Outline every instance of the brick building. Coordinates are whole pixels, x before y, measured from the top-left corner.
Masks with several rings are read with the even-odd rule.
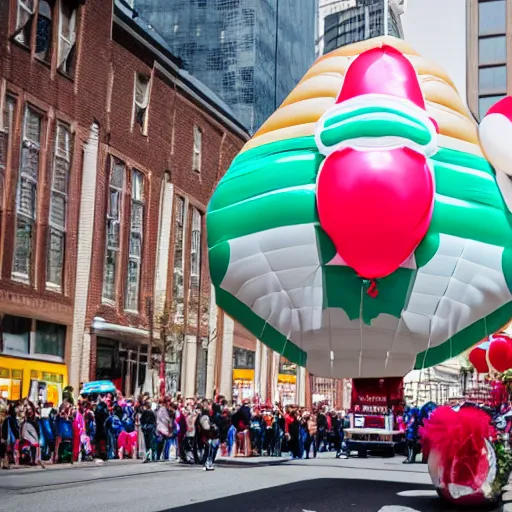
[[[262,399],[304,403],[311,394],[305,369],[289,365],[216,307],[208,275],[204,214],[211,191],[249,135],[223,102],[183,69],[162,38],[122,0],[5,0],[0,3],[0,269],[0,396],[15,400],[24,396],[58,402],[67,382],[77,387],[87,380],[110,379],[125,393],[155,386],[164,352],[167,391],[212,396],[215,390],[237,399],[256,394]]]
[[[101,377],[113,378],[122,390],[131,391],[146,378],[145,365],[149,344],[161,351],[163,344],[159,339],[164,323],[169,330],[165,341],[176,354],[168,366],[170,383],[190,394],[206,386],[207,347],[210,341],[212,310],[207,266],[204,213],[211,189],[249,136],[224,104],[181,68],[162,40],[121,1],[89,0],[6,0],[0,4],[0,192],[0,315],[1,319],[0,394],[13,399],[29,394],[55,400],[68,380],[76,387],[80,382]]]
[[[0,161],[0,308],[1,322],[0,391],[2,396],[15,399],[27,395],[32,383],[36,397],[41,390],[53,401],[67,380],[67,362],[70,356],[75,290],[75,271],[77,264],[77,235],[81,184],[82,150],[93,124],[104,125],[105,119],[104,98],[107,94],[108,82],[100,67],[107,55],[104,43],[111,33],[100,9],[83,8],[80,2],[61,2],[4,0],[0,6]],[[93,32],[84,29],[95,26]],[[103,3],[91,1],[90,5]]]

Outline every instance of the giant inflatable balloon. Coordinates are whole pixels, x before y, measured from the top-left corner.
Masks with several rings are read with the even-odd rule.
[[[281,105],[242,150],[220,182],[209,203],[207,219],[210,270],[218,305],[268,346],[319,377],[370,377],[403,376],[413,368],[429,367],[457,355],[504,326],[512,316],[512,182],[512,100],[506,99],[492,107],[479,129],[444,70],[420,56],[402,40],[386,37],[346,46],[320,58]]]
[[[489,336],[487,341],[480,343],[469,352],[468,357],[470,362],[478,373],[488,373],[491,371],[502,373],[512,368],[512,338],[507,334],[503,332]]]
[[[490,369],[487,360],[488,355],[487,353],[489,348],[490,342],[486,340],[486,342],[481,343],[472,349],[469,354],[468,358],[470,362],[478,373],[489,373]]]
[[[420,434],[424,448],[428,445],[428,467],[430,475],[439,495],[446,500],[461,506],[481,507],[496,501],[499,496],[500,484],[497,480],[498,474],[497,454],[491,440],[495,435],[495,429],[492,425],[490,416],[481,409],[471,406],[463,406],[457,411],[446,405],[435,410],[420,429]]]

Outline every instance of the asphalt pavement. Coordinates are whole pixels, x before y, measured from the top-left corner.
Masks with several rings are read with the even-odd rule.
[[[176,463],[162,463],[142,464],[138,461],[111,462],[101,466],[76,464],[72,467],[55,467],[47,470],[35,469],[4,471],[0,473],[0,512],[21,512],[93,512],[105,510],[109,512],[212,512],[220,511],[261,512],[346,512],[450,512],[454,509],[441,503],[433,489],[425,466],[420,464],[411,466],[401,465],[401,458],[336,460],[333,454],[323,454],[316,460],[239,459],[220,460],[214,472],[205,472],[198,466],[185,467]]]

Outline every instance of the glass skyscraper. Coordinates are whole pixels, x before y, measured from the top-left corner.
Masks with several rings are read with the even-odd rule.
[[[183,60],[188,71],[199,79],[229,105],[242,123],[253,133],[270,116],[308,70],[315,58],[315,30],[318,0],[134,0],[133,4],[139,15],[150,23],[157,32],[166,40],[174,54]]]
[[[321,55],[343,46],[386,34],[403,39],[403,31],[399,15],[403,12],[403,0],[320,0],[318,23],[319,36],[317,40],[317,54]]]

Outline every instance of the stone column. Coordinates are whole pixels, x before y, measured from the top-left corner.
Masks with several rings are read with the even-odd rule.
[[[268,367],[269,369],[268,360],[268,354],[269,350],[267,346],[260,342],[260,350],[261,348],[260,357],[260,364],[259,385],[261,401],[265,402],[269,399],[267,387],[268,373]]]
[[[91,367],[91,335],[89,329],[86,329],[83,336],[82,353],[81,361],[80,380],[85,382],[85,380],[89,380],[90,371]]]
[[[296,392],[296,401],[298,406],[304,407],[306,404],[306,387],[307,383],[306,374],[306,368],[298,366],[297,369]]]
[[[220,334],[217,329],[218,311],[218,307],[216,306],[215,289],[213,285],[211,285],[209,319],[209,341],[207,357],[206,392],[206,397],[210,398],[214,398],[215,376],[218,339]]]
[[[261,400],[261,369],[261,343],[258,339],[256,341],[255,354],[254,381],[254,393],[258,395]]]
[[[271,388],[270,390],[272,403],[279,400],[278,383],[279,368],[280,358],[280,354],[276,352],[272,352],[271,369]]]
[[[312,376],[306,370],[306,381],[305,392],[306,396],[305,405],[308,410],[312,410]]]
[[[224,396],[229,402],[232,400],[233,382],[233,352],[234,330],[234,322],[229,316],[224,313],[224,324],[222,349],[221,364],[220,387],[220,394]]]
[[[82,369],[88,369],[81,363],[84,355],[84,334],[88,300],[93,243],[93,237],[95,213],[97,172],[99,145],[99,124],[93,123],[90,130],[89,138],[84,148],[79,218],[79,224],[77,236],[78,244],[77,253],[72,337],[69,381],[77,393],[80,381],[88,381],[88,374],[81,374]],[[86,354],[88,360],[91,354]]]
[[[197,337],[193,335],[186,335],[185,337],[184,352],[184,361],[182,366],[184,370],[183,381],[184,383],[183,390],[185,398],[191,398],[195,396],[196,390],[196,377],[197,355]]]
[[[167,282],[169,261],[170,241],[172,222],[174,187],[169,178],[169,176],[166,172],[162,186],[160,201],[159,230],[158,229],[156,266],[155,270],[154,309],[155,307],[154,315],[156,319],[163,313],[167,291]]]

